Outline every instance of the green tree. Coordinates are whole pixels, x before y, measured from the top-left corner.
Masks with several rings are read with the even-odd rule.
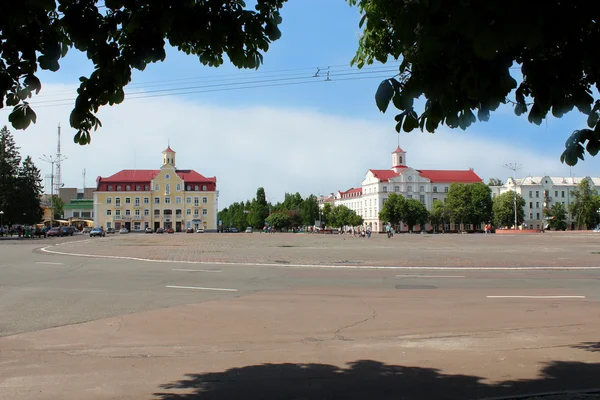
[[[449,222],[449,215],[444,203],[445,202],[439,201],[434,201],[430,215],[430,221],[433,226],[437,231],[441,225],[442,229],[444,232],[444,227],[447,222]]]
[[[494,198],[493,203],[493,208],[494,222],[496,226],[501,226],[510,227],[514,225],[514,209],[515,191],[508,191]],[[524,212],[525,200],[518,194],[516,194],[517,208],[517,225],[523,224],[524,219]]]
[[[17,191],[15,196],[18,200],[19,213],[23,216],[19,219],[21,223],[31,225],[38,223],[42,220],[43,212],[41,207],[42,181],[40,170],[34,164],[29,155],[23,162],[19,170],[16,187]]]
[[[348,225],[354,227],[362,226],[364,223],[364,218],[357,214],[353,211],[349,222]]]
[[[289,229],[292,225],[292,218],[287,213],[283,212],[275,212],[270,215],[266,218],[266,222],[271,226],[278,230],[285,229]]]
[[[125,99],[124,87],[130,83],[133,69],[144,70],[148,64],[164,60],[166,56],[165,45],[169,45],[187,54],[197,55],[202,64],[215,67],[223,64],[225,55],[237,68],[257,68],[262,63],[263,55],[269,48],[270,43],[281,36],[278,26],[282,21],[279,11],[286,0],[258,0],[253,10],[248,8],[244,0],[217,0],[205,1],[171,0],[167,2],[146,0],[128,1],[123,0],[87,1],[57,0],[20,0],[16,2],[0,2],[0,108],[5,106],[14,107],[8,119],[15,129],[24,129],[37,119],[27,100],[41,90],[41,83],[36,74],[38,70],[57,71],[60,67],[59,62],[72,47],[84,53],[94,63],[94,70],[89,77],[82,77],[69,123],[77,132],[73,140],[81,145],[91,142],[90,132],[102,126],[96,115],[101,106],[121,103]]]
[[[577,189],[572,191],[572,195],[574,199],[569,206],[569,211],[575,220],[575,223],[579,229],[584,228],[590,229],[598,223],[598,215],[597,211],[600,207],[600,198],[597,192],[593,187],[593,184],[589,178],[584,178],[578,185]]]
[[[344,205],[340,205],[333,208],[332,213],[332,226],[336,227],[341,228],[345,226],[350,226],[353,221],[354,212]]]
[[[429,214],[425,206],[419,201],[415,199],[406,199],[404,203],[404,207],[402,209],[402,220],[407,225],[410,232],[412,232],[415,225],[419,225],[420,226],[426,224],[429,218]]]
[[[404,211],[406,199],[401,195],[394,193],[390,193],[383,206],[379,214],[379,219],[383,221],[391,224],[395,226],[399,225],[405,215]]]
[[[51,202],[53,209],[54,220],[55,219],[62,219],[64,214],[64,203],[62,199],[57,195],[52,196],[52,202]]]
[[[5,125],[0,131],[0,210],[4,212],[3,220],[5,224],[9,225],[20,221],[19,216],[19,212],[18,201],[15,197],[17,180],[21,158],[17,147],[14,141],[12,134]]]
[[[565,206],[561,203],[555,203],[548,211],[547,209],[546,215],[549,217],[548,222],[550,229],[555,230],[565,230],[567,227],[566,219],[567,217],[567,212]]]
[[[324,222],[325,226],[326,226],[332,222],[332,216],[333,208],[331,203],[325,203],[321,211],[322,217],[322,225]]]
[[[490,178],[488,182],[488,186],[502,186],[503,184],[503,182],[498,178]]]
[[[469,184],[452,183],[449,188],[447,197],[446,198],[446,209],[451,221],[456,224],[462,224],[470,222],[474,217],[473,205],[471,199],[471,192]]]
[[[257,190],[256,198],[252,202],[250,206],[249,222],[252,227],[256,229],[262,229],[265,224],[265,220],[269,213],[269,209],[264,188],[260,186]]]
[[[469,222],[475,226],[479,226],[483,223],[491,222],[493,218],[493,204],[490,187],[483,183],[479,182],[477,183],[469,184],[468,187],[471,192],[472,216]]]
[[[307,226],[312,226],[319,217],[319,206],[315,195],[311,195],[305,198],[300,207],[300,217],[302,225]]]
[[[465,129],[477,120],[487,121],[490,114],[502,104],[512,104],[516,115],[527,115],[529,122],[540,125],[550,112],[557,118],[576,108],[587,117],[587,128],[573,131],[560,160],[572,166],[587,152],[594,157],[600,148],[600,102],[596,89],[600,84],[600,66],[596,54],[600,36],[599,14],[596,2],[574,1],[552,1],[541,7],[536,3],[500,0],[474,1],[442,1],[346,0],[352,5],[358,6],[363,16],[360,25],[363,29],[357,53],[352,62],[360,67],[377,61],[385,63],[388,59],[401,60],[398,76],[381,82],[376,94],[376,104],[383,113],[391,101],[398,110],[396,129],[408,132],[417,129],[433,132],[442,124],[455,128]]]

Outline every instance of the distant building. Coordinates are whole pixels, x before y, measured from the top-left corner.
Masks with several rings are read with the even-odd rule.
[[[71,200],[93,200],[93,197],[95,189],[94,187],[90,188],[86,188],[82,189],[74,188],[61,188],[58,195],[66,206]]]
[[[514,191],[523,197],[525,201],[524,212],[524,223],[529,227],[536,229],[540,229],[547,224],[544,213],[544,209],[550,208],[557,203],[562,203],[565,207],[567,211],[567,224],[570,229],[575,229],[574,222],[568,211],[570,205],[574,199],[572,193],[585,177],[568,177],[530,176],[523,178],[508,178],[504,185],[491,187],[494,198],[503,193],[510,191]],[[591,181],[594,187],[600,188],[600,177],[588,177]]]
[[[474,183],[483,181],[472,169],[464,170],[420,170],[409,167],[406,162],[406,152],[398,146],[392,153],[392,169],[369,169],[360,187],[337,192],[330,198],[323,198],[319,201],[321,206],[332,199],[335,205],[344,205],[353,210],[364,219],[365,225],[370,226],[373,231],[384,231],[384,226],[378,216],[390,193],[400,194],[406,198],[413,198],[419,200],[429,211],[435,201],[445,201],[451,183]],[[464,229],[471,229],[468,225]],[[402,229],[408,229],[404,225]]]
[[[162,167],[158,170],[122,170],[109,177],[98,177],[93,199],[94,226],[118,229],[124,227],[131,231],[140,231],[149,227],[155,230],[159,228],[181,231],[187,228],[197,229],[201,227],[208,231],[217,231],[218,193],[215,177],[206,177],[193,170],[176,169],[176,153],[169,146],[162,154]]]

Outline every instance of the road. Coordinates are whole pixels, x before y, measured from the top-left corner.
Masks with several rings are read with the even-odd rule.
[[[80,398],[85,391],[87,398],[237,398],[244,393],[253,393],[248,398],[285,398],[294,390],[307,398],[319,398],[324,393],[336,393],[342,398],[355,398],[363,389],[372,394],[372,385],[378,387],[379,398],[405,393],[405,398],[459,398],[594,386],[600,373],[600,269],[544,270],[506,270],[474,267],[476,248],[469,253],[469,269],[361,269],[351,263],[353,256],[345,250],[349,268],[325,268],[318,264],[300,267],[304,254],[290,255],[290,264],[272,265],[233,258],[231,263],[132,260],[122,253],[117,259],[50,254],[41,248],[64,254],[114,247],[116,253],[139,244],[139,236],[92,241],[82,238],[0,242],[0,360],[0,394],[0,398]],[[298,364],[312,364],[311,376],[332,383],[310,390],[292,385],[306,373]],[[272,383],[269,396],[257,385],[237,376],[241,373],[265,379],[276,377],[291,384],[281,387]],[[386,370],[416,375],[419,379],[381,383]],[[200,379],[185,377],[189,373],[234,383],[214,385],[205,393]],[[419,391],[442,378],[454,383],[424,397]],[[357,376],[357,367],[365,386],[353,391],[346,388]],[[181,237],[165,236],[164,243],[172,245],[174,255]],[[287,246],[302,246],[301,240],[278,237]],[[245,238],[239,237],[232,246],[241,255]],[[326,238],[326,246],[337,246],[336,238]],[[382,237],[373,246],[391,246]],[[206,250],[210,238],[195,244]],[[540,370],[553,379],[539,379]],[[331,376],[334,367],[343,372]],[[566,375],[563,370],[581,372]]]

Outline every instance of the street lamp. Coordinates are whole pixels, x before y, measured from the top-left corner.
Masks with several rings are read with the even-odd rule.
[[[53,225],[54,209],[54,164],[63,161],[67,159],[67,157],[62,155],[54,157],[43,154],[43,157],[40,158],[42,161],[50,163],[52,168],[51,177],[51,200],[50,227],[54,226]]]
[[[522,164],[512,163],[508,163],[510,164],[505,164],[504,167],[513,171],[514,173],[513,179],[514,183],[514,229],[517,230],[517,199],[516,184],[517,186],[516,177],[516,171],[522,168]]]
[[[2,230],[2,234],[4,232],[3,229],[4,228],[3,219],[4,211],[0,210],[0,229]]]

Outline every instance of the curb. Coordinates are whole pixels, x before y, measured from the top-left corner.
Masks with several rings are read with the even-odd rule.
[[[541,397],[563,395],[569,395],[592,394],[600,394],[600,388],[591,388],[593,389],[576,390],[560,391],[552,392],[532,393],[521,395],[512,396],[492,397],[478,398],[474,400],[516,400],[525,399],[533,397]]]

